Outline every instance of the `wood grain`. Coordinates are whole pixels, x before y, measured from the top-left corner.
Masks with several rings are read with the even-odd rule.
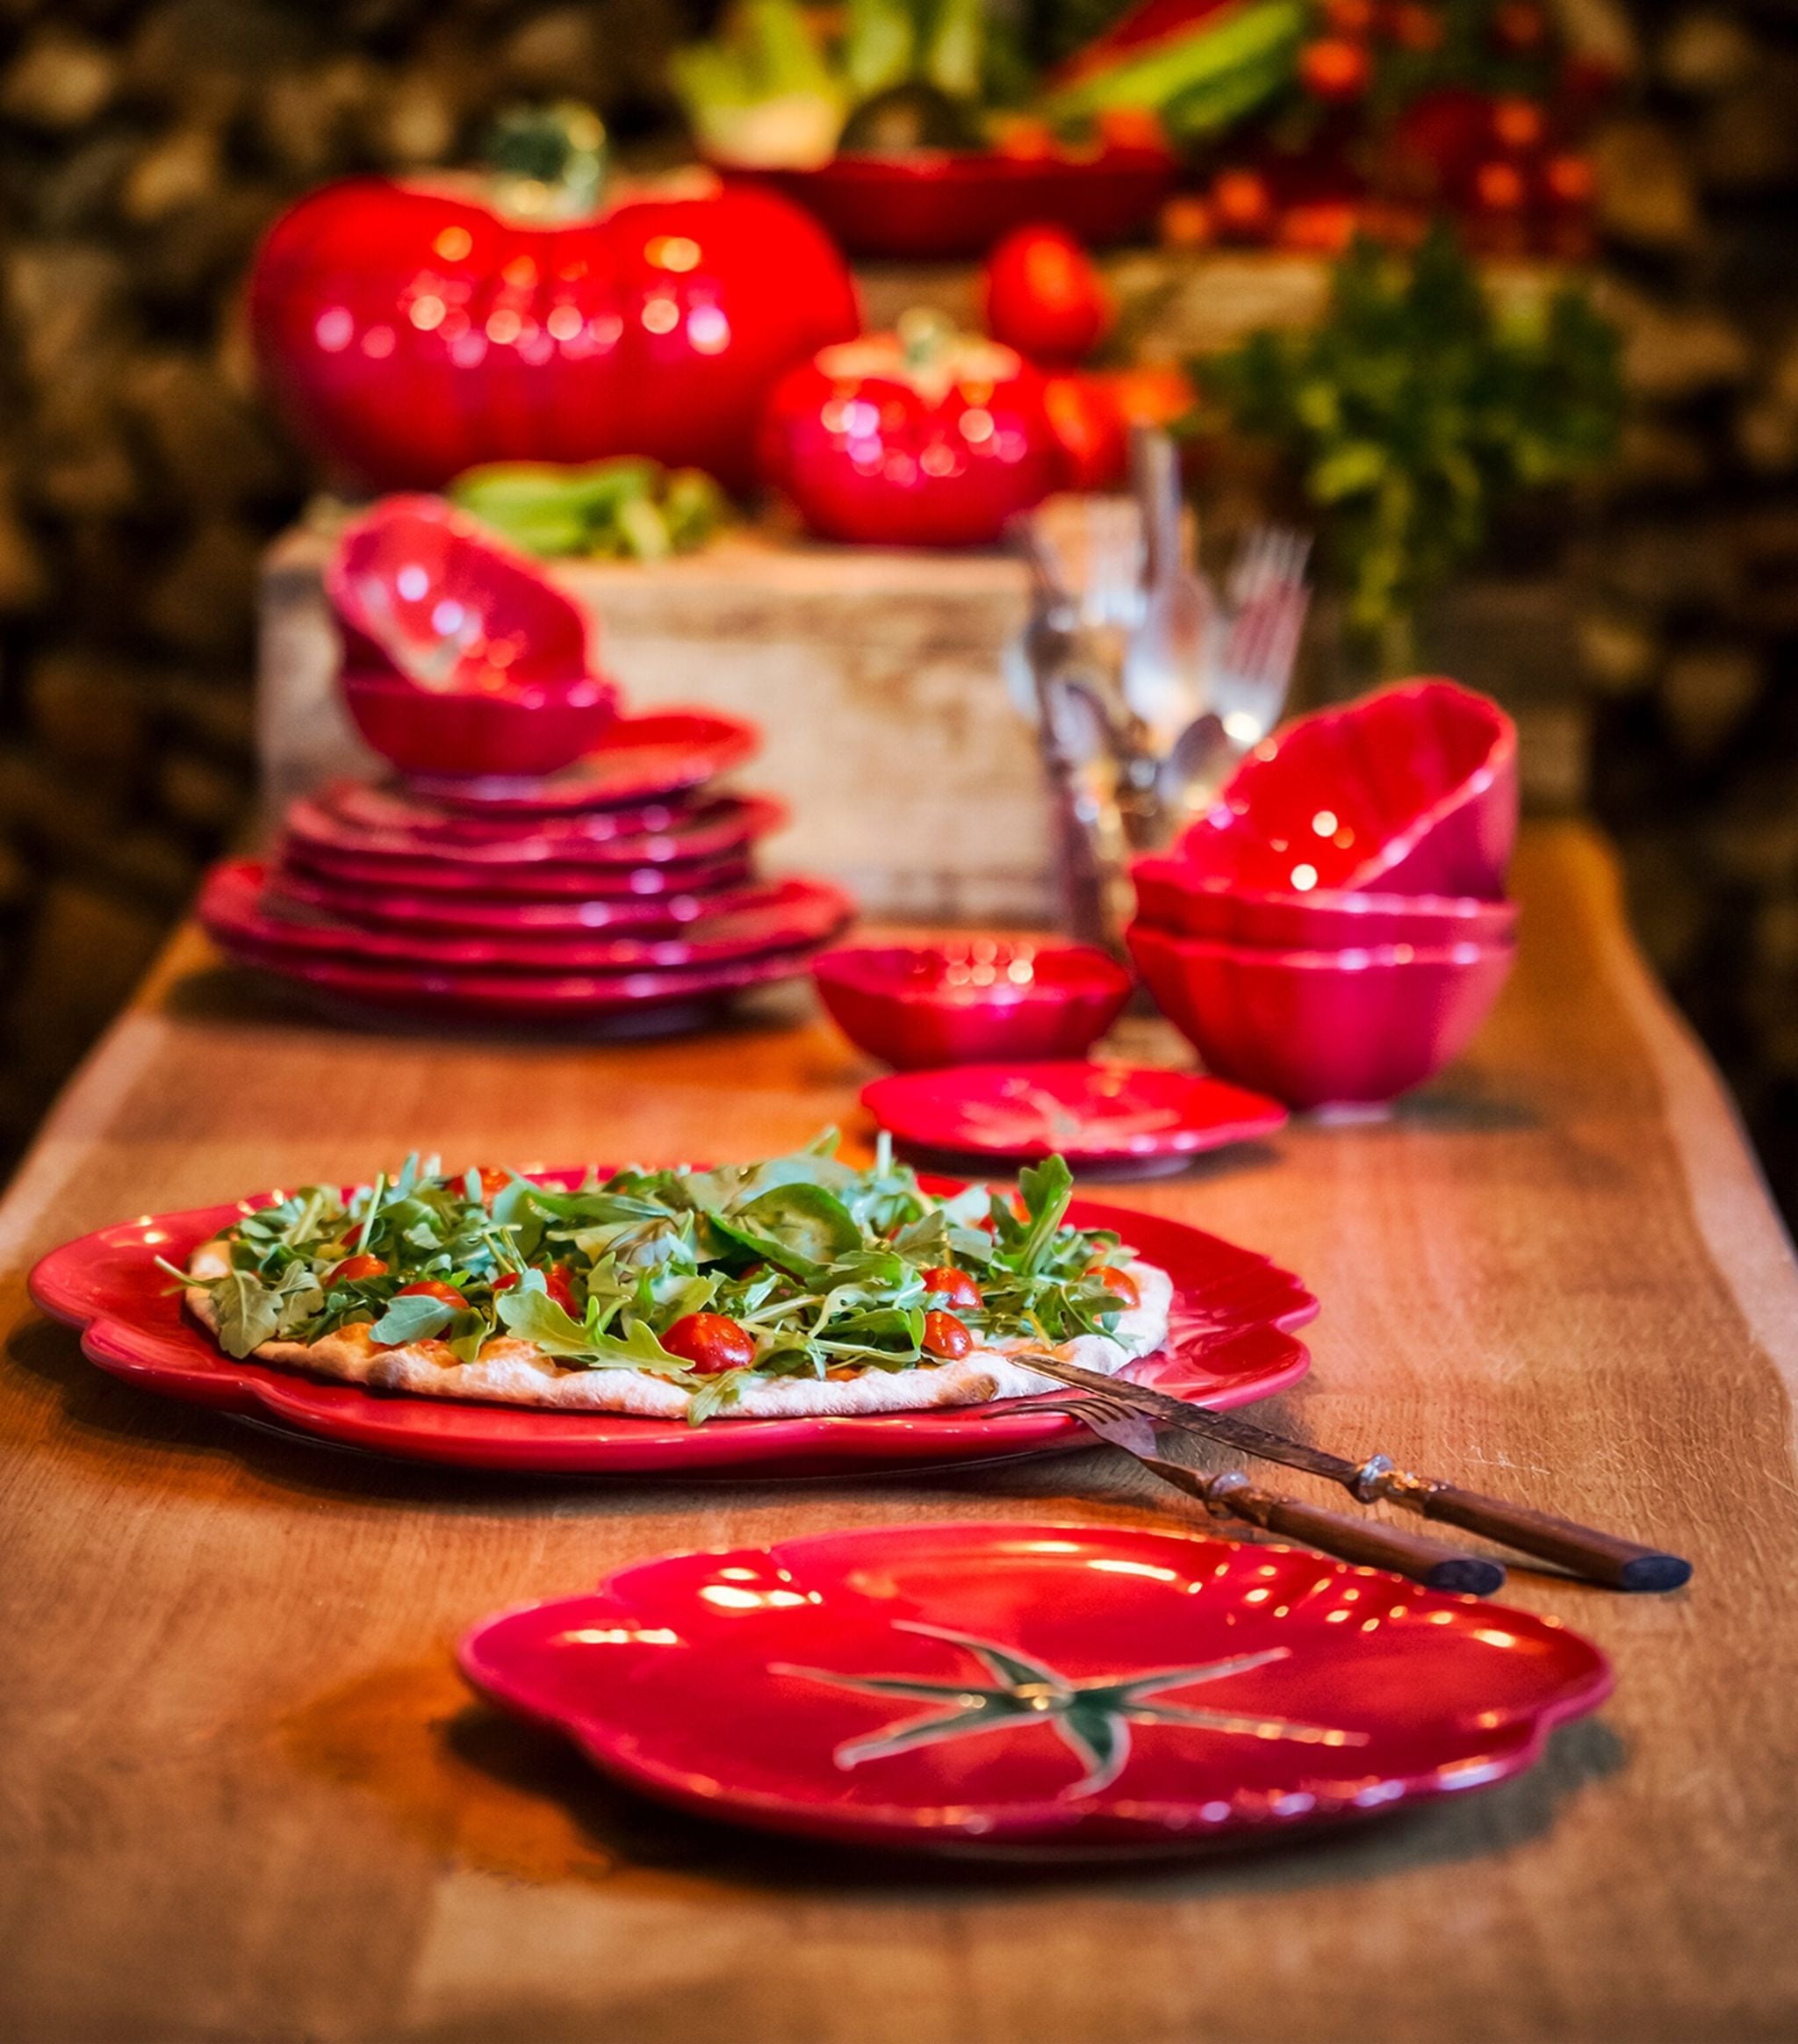
[[[348,1458],[143,1397],[99,1375],[23,1301],[23,1273],[37,1252],[104,1220],[298,1177],[364,1173],[417,1141],[469,1159],[752,1154],[845,1122],[867,1069],[821,1023],[761,1021],[705,1040],[600,1049],[385,1037],[319,1027],[216,970],[198,939],[184,938],[60,1104],[0,1213],[0,1312],[13,1332],[1,1374],[0,2033],[26,2044],[917,2044],[1441,2042],[1749,2044],[1794,2033],[1798,1521],[1787,1386],[1798,1367],[1798,1279],[1714,1079],[1647,983],[1621,932],[1610,865],[1589,836],[1561,827],[1526,843],[1521,971],[1471,1057],[1384,1123],[1297,1126],[1270,1146],[1114,1196],[1225,1232],[1303,1272],[1324,1301],[1312,1379],[1269,1409],[1272,1423],[1666,1543],[1698,1564],[1687,1592],[1626,1599],[1514,1570],[1509,1596],[1586,1630],[1616,1660],[1616,1696],[1518,1782],[1349,1836],[1201,1864],[1040,1878],[875,1863],[708,1827],[612,1791],[557,1745],[477,1707],[450,1669],[450,1643],[475,1616],[671,1546],[766,1539],[831,1526],[976,1516],[1165,1522],[1179,1503],[1101,1450],[995,1472],[846,1484],[486,1482]]]

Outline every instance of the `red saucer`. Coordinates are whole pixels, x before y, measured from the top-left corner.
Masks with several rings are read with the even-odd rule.
[[[290,841],[284,849],[286,863],[298,869],[372,890],[426,891],[454,899],[469,894],[521,901],[560,899],[584,903],[636,899],[740,886],[752,878],[752,862],[746,852],[696,860],[624,867],[529,867],[514,871],[471,867],[422,860],[376,859]]]
[[[699,787],[741,763],[757,750],[760,735],[755,725],[709,710],[674,709],[617,718],[600,746],[557,774],[542,778],[476,777],[466,779],[419,776],[411,783],[418,792],[448,808],[483,815],[554,816],[645,803]]]
[[[591,932],[496,935],[404,932],[342,919],[291,897],[254,860],[220,863],[205,876],[198,903],[200,921],[219,942],[264,945],[294,954],[457,969],[509,969],[611,973],[706,965],[814,946],[828,941],[852,918],[855,906],[847,896],[822,882],[796,878],[781,884],[761,909],[704,919],[679,936],[643,938]]]
[[[869,1846],[929,1850],[1116,1853],[1188,1849],[1223,1838],[1365,1816],[1504,1780],[1538,1758],[1550,1729],[1601,1703],[1613,1681],[1602,1652],[1555,1622],[1289,1549],[1115,1527],[967,1523],[863,1529],[756,1547],[666,1555],[618,1571],[592,1593],[503,1613],[472,1630],[458,1647],[463,1673],[492,1701],[568,1735],[608,1774],[686,1809],[758,1827]]]
[[[1016,1065],[975,1064],[893,1075],[868,1083],[859,1097],[881,1125],[906,1145],[942,1154],[1022,1160],[1061,1153],[1071,1164],[1175,1160],[1272,1134],[1288,1119],[1285,1108],[1271,1099],[1218,1080],[1180,1070],[1076,1061]]]

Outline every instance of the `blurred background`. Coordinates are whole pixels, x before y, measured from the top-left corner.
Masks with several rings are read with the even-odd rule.
[[[260,402],[241,307],[242,279],[263,231],[301,192],[348,171],[411,172],[466,161],[499,110],[521,101],[578,99],[600,111],[625,160],[674,163],[691,154],[670,54],[719,30],[719,9],[673,0],[0,0],[0,1157],[9,1161],[187,903],[202,866],[248,826],[255,799],[254,670],[259,557],[317,489],[319,476]],[[1624,415],[1603,465],[1510,518],[1497,504],[1485,540],[1436,579],[1418,610],[1419,659],[1500,694],[1523,729],[1529,806],[1593,814],[1621,846],[1641,941],[1734,1087],[1787,1218],[1798,1211],[1798,286],[1791,225],[1798,191],[1798,15],[1777,0],[1601,0],[1385,8],[1339,0],[1308,24],[1302,41],[1368,48],[1402,70],[1465,45],[1467,75],[1488,103],[1548,107],[1546,140],[1522,114],[1508,155],[1480,160],[1458,211],[1464,241],[1483,264],[1576,266],[1617,345]],[[1186,139],[1183,184],[1139,247],[1110,258],[1125,313],[1116,347],[1152,328],[1165,352],[1202,351],[1209,305],[1260,276],[1283,323],[1315,313],[1354,209],[1341,205],[1343,76],[1319,62]],[[1024,0],[988,9],[984,90],[1003,104],[1126,12],[1114,0]],[[1219,518],[1256,469],[1223,445],[1195,464]],[[875,263],[862,277],[871,305],[890,309],[922,286]],[[1379,676],[1392,637],[1343,673],[1313,673],[1314,691]],[[966,280],[940,270],[923,292],[953,302]]]

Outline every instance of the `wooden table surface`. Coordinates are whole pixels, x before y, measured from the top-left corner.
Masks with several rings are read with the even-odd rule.
[[[319,1027],[219,971],[186,936],[61,1101],[0,1213],[0,1310],[12,1331],[1,1377],[0,2033],[22,2044],[417,2043],[1044,2044],[1452,2040],[1745,2044],[1797,2033],[1798,1510],[1787,1392],[1798,1358],[1798,1281],[1720,1088],[1629,950],[1603,848],[1573,827],[1527,838],[1521,969],[1471,1057],[1384,1123],[1294,1127],[1274,1144],[1114,1196],[1232,1235],[1304,1274],[1322,1299],[1312,1378],[1270,1413],[1328,1443],[1396,1447],[1431,1470],[1657,1537],[1696,1561],[1688,1591],[1629,1601],[1516,1570],[1507,1596],[1588,1630],[1615,1659],[1617,1693],[1518,1781],[1318,1842],[1145,1869],[1033,1876],[867,1861],[705,1825],[609,1789],[566,1750],[478,1706],[451,1669],[453,1637],[496,1606],[584,1587],[612,1566],[674,1546],[765,1541],[814,1529],[959,1516],[1165,1522],[1169,1508],[1102,1450],[963,1476],[800,1484],[494,1481],[355,1460],[140,1394],[101,1375],[25,1301],[24,1273],[42,1249],[107,1220],[299,1179],[364,1175],[416,1143],[459,1160],[752,1155],[787,1148],[832,1119],[865,1136],[853,1097],[868,1069],[808,1010],[696,1041],[590,1049],[440,1041]]]

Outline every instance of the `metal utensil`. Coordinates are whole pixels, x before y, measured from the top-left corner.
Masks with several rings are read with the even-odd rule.
[[[1261,1488],[1238,1471],[1208,1474],[1160,1455],[1152,1422],[1128,1403],[1096,1392],[1064,1401],[1032,1400],[1032,1411],[1048,1405],[1078,1420],[1095,1436],[1125,1451],[1163,1481],[1197,1499],[1213,1516],[1230,1517],[1318,1549],[1356,1565],[1387,1569],[1438,1590],[1486,1595],[1503,1585],[1506,1572],[1500,1564],[1370,1519],[1356,1518]]]
[[[1234,1414],[1210,1412],[1153,1388],[1085,1370],[1057,1357],[1025,1350],[1015,1357],[1042,1374],[1104,1400],[1108,1409],[1120,1405],[1154,1425],[1173,1428],[1337,1483],[1364,1505],[1384,1500],[1423,1517],[1449,1523],[1521,1553],[1553,1563],[1588,1580],[1625,1592],[1659,1592],[1678,1588],[1690,1579],[1692,1565],[1682,1558],[1571,1522],[1404,1470],[1381,1452],[1356,1461],[1293,1440]]]

